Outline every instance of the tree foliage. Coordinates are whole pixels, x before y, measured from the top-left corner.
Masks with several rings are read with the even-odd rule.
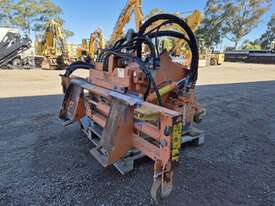
[[[66,39],[70,38],[70,37],[74,36],[74,32],[70,30],[66,29],[64,29],[64,34]]]
[[[225,23],[222,29],[228,39],[234,42],[235,46],[235,50],[237,48],[239,43],[242,38],[252,31],[259,22],[261,18],[270,8],[272,4],[272,0],[225,0],[224,9],[227,14],[226,16]]]
[[[199,39],[203,40],[205,46],[210,47],[219,44],[224,36],[221,29],[227,14],[225,13],[223,0],[208,0],[204,11],[204,18],[200,27],[196,33]]]
[[[15,1],[11,0],[1,0],[0,9],[0,22],[2,26],[12,25],[17,27],[24,31],[29,37],[32,31],[39,34],[44,30],[45,23],[51,19],[55,19],[63,25],[65,23],[61,17],[63,13],[62,9],[58,6],[54,4],[51,0],[19,0]],[[73,35],[73,32],[66,30],[68,35],[71,36]]]
[[[264,34],[262,34],[260,38],[257,41],[261,44],[262,48],[267,49],[271,49],[271,45],[272,43],[275,39],[275,14],[274,12],[270,20],[267,25],[267,29]]]
[[[262,16],[268,11],[272,4],[272,0],[208,0],[205,9],[205,18],[199,31],[199,36],[203,37],[205,41],[206,45],[215,45],[219,43],[225,37],[231,41],[233,41],[236,50],[241,39],[254,29],[259,22]]]
[[[11,0],[0,0],[0,26],[4,26],[2,27],[8,26],[10,25],[10,21],[12,17],[12,5],[11,7],[12,3]]]
[[[261,50],[261,46],[256,40],[254,41],[245,40],[242,45],[241,48],[243,50],[248,50],[246,51],[253,50]]]
[[[60,18],[58,17],[62,14],[62,10],[61,8],[57,6],[49,0],[20,0],[13,4],[13,8],[14,12],[13,14],[12,23],[20,28],[24,31],[29,35],[30,35],[31,31],[39,32],[43,29],[43,25],[50,19],[55,18]]]

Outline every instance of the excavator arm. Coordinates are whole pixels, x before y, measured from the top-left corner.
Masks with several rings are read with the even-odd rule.
[[[95,49],[96,43],[98,43],[97,47],[101,49],[104,49],[105,47],[105,42],[102,30],[99,28],[97,28],[92,34],[91,32],[90,38],[88,50],[88,53],[93,60],[95,58],[96,48]]]
[[[46,24],[45,33],[42,42],[41,41],[42,47],[42,55],[49,56],[57,55],[60,49],[61,54],[65,56],[69,53],[68,52],[65,43],[64,33],[59,23],[53,20],[51,20]],[[61,46],[60,47],[60,48],[57,47]]]
[[[42,69],[62,69],[71,62],[69,55],[68,49],[65,42],[64,32],[61,25],[57,22],[54,20],[50,20],[45,26],[45,32],[42,38],[42,41],[36,43],[36,50],[40,52],[38,53],[43,56],[43,60],[41,64]]]
[[[120,14],[118,19],[113,30],[109,44],[111,45],[119,39],[120,39],[124,32],[124,28],[126,24],[130,21],[130,19],[132,12],[134,12],[136,19],[135,18],[136,31],[138,31],[141,25],[144,18],[143,15],[141,8],[141,5],[142,1],[140,0],[128,0],[125,6]]]
[[[194,33],[197,30],[203,18],[203,17],[200,11],[196,10],[191,14],[191,15],[186,18],[186,21],[188,25]],[[177,39],[175,43],[174,51],[175,50],[176,51],[181,49],[184,45],[185,44],[186,44],[184,40],[181,39]],[[174,28],[178,31],[182,32],[182,29],[178,27]]]
[[[83,39],[82,42],[81,49],[80,47],[78,48],[77,57],[83,61],[87,61],[94,60],[99,50],[100,49],[104,49],[105,47],[105,42],[102,29],[101,28],[97,28],[95,31],[90,34],[90,38],[88,39]]]

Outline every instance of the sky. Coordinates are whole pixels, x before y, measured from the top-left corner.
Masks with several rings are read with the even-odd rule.
[[[74,36],[68,40],[72,43],[80,44],[83,38],[89,38],[91,32],[92,32],[98,27],[103,29],[105,38],[108,39],[109,38],[118,17],[127,0],[66,0],[53,0],[56,4],[62,8],[64,13],[62,17],[65,21],[65,28],[70,30],[74,32]],[[164,11],[169,13],[180,12],[186,12],[186,15],[196,9],[197,9],[203,12],[206,2],[206,0],[159,0],[142,0],[142,6],[143,14],[146,15],[150,10],[154,8],[158,8]],[[266,23],[270,20],[272,13],[275,13],[275,0],[272,0],[272,9],[267,13],[263,17],[261,21],[258,26],[253,29],[253,31],[243,38],[243,40],[247,39],[252,40],[259,38],[262,33],[266,30]],[[222,46],[230,46],[234,44],[229,41],[225,40]],[[131,21],[127,27],[134,27],[134,15]]]

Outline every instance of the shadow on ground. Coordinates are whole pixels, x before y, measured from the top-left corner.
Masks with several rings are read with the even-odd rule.
[[[96,160],[90,156],[88,150],[93,146],[79,130],[79,125],[74,125],[64,129],[57,119],[58,110],[62,100],[62,96],[58,95],[46,96],[24,97],[0,99],[0,205],[153,205],[150,196],[150,188],[152,181],[153,170],[151,161],[147,159],[138,161],[135,170],[126,176],[121,176],[113,166],[104,170]],[[181,155],[181,164],[176,168],[174,190],[170,197],[164,201],[162,205],[275,205],[275,81],[220,85],[198,86],[197,90],[200,101],[207,109],[207,116],[199,127],[206,131],[206,143],[201,147],[184,146]]]

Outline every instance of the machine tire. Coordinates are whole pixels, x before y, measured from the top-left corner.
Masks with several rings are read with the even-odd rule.
[[[213,58],[211,59],[210,60],[210,65],[217,65],[217,60]]]
[[[41,69],[46,70],[50,70],[50,64],[47,58],[43,58],[43,60],[41,64]]]
[[[12,60],[12,63],[13,67],[14,67],[18,68],[16,67],[20,68],[22,66],[22,62],[20,58],[16,58]]]

